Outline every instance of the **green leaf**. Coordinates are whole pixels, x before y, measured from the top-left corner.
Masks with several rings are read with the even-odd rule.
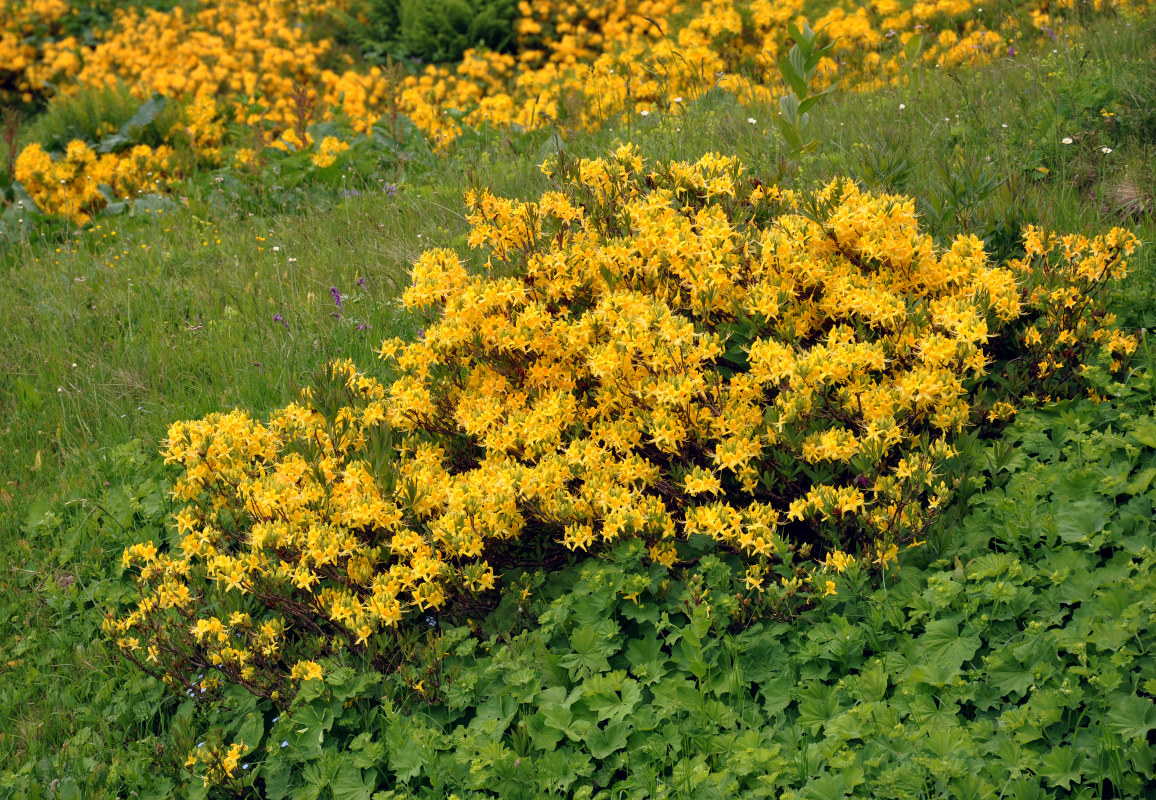
[[[539,696],[540,708],[534,718],[539,720],[541,731],[540,741],[544,744],[551,738],[560,739],[562,735],[578,743],[584,740],[592,724],[590,720],[575,720],[571,707],[582,694],[582,688],[577,688],[567,696],[563,687],[551,687]],[[546,730],[556,731],[560,735],[555,737]]]
[[[1112,506],[1110,502],[1101,498],[1088,497],[1084,499],[1064,504],[1060,509],[1056,519],[1057,532],[1061,539],[1069,543],[1086,542],[1095,534],[1103,530],[1112,513]]]
[[[250,751],[259,746],[264,734],[264,723],[263,716],[258,712],[251,712],[245,719],[238,731],[236,737],[237,740],[244,744],[246,751]]]
[[[782,113],[781,123],[785,121],[793,124],[797,123],[798,119],[799,99],[790,93],[779,98],[779,106]]]
[[[912,67],[917,57],[922,50],[923,40],[922,34],[917,34],[909,38],[904,47],[904,54],[905,62],[908,67]]]
[[[339,770],[330,786],[335,800],[369,800],[372,794],[376,784],[372,777],[374,773],[370,771],[366,774],[356,766],[346,765]]]
[[[1136,441],[1150,448],[1156,448],[1156,420],[1150,417],[1142,422],[1138,423],[1130,433],[1130,437]]]
[[[829,772],[816,779],[807,782],[806,791],[802,796],[811,800],[840,800],[848,795],[851,789],[844,775],[838,772]]]
[[[16,376],[14,382],[15,396],[19,405],[31,408],[37,408],[41,403],[41,398],[39,393],[33,385],[20,376]]]
[[[829,720],[840,713],[841,709],[835,688],[821,684],[817,684],[808,691],[808,695],[800,700],[798,706],[799,714],[797,723],[815,733]]]
[[[789,146],[793,150],[802,150],[804,145],[801,137],[795,129],[785,118],[780,118],[780,131]]]
[[[630,672],[643,685],[650,685],[661,679],[666,673],[666,665],[668,660],[662,650],[661,642],[655,637],[650,637],[643,639],[632,639],[625,648],[625,653]]]
[[[602,647],[600,628],[587,624],[578,627],[571,636],[570,641],[572,652],[559,659],[559,665],[568,670],[572,680],[577,680],[587,675],[608,671],[610,666]]]
[[[139,106],[133,116],[122,125],[119,131],[121,135],[131,137],[138,131],[155,121],[167,104],[167,98],[159,94],[154,94]]]
[[[828,93],[829,89],[821,93],[808,97],[798,104],[798,113],[801,115],[805,114],[816,104],[822,99],[824,95]]]
[[[798,45],[804,45],[808,40],[796,25],[794,22],[787,22],[787,31],[790,38]],[[804,26],[806,27],[806,22],[804,22]]]
[[[35,201],[20,182],[16,181],[11,186],[14,200],[18,203],[22,205],[24,209],[38,215],[43,213]]]
[[[1051,749],[1046,755],[1041,758],[1041,766],[1037,771],[1039,775],[1047,779],[1050,784],[1068,790],[1073,782],[1078,782],[1083,773],[1079,765],[1083,757],[1071,747],[1062,746]]]
[[[612,753],[625,747],[631,729],[629,723],[622,721],[608,724],[604,729],[595,728],[591,731],[587,740],[587,744],[590,754],[598,759],[603,759]]]
[[[1145,739],[1151,730],[1156,729],[1156,705],[1150,700],[1133,695],[1121,698],[1112,698],[1106,720],[1108,727],[1127,739]]]
[[[789,56],[780,57],[780,69],[783,76],[798,99],[805,99],[808,94],[808,87],[804,76],[805,66],[798,48],[793,47]]]
[[[979,637],[973,635],[961,636],[958,620],[950,619],[934,620],[928,623],[924,633],[919,639],[919,644],[923,647],[929,661],[952,665],[957,668],[975,655],[981,643]]]

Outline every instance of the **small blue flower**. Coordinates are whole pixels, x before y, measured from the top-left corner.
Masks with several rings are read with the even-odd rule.
[[[283,741],[280,746],[283,748],[287,747],[289,744],[289,742],[287,741]]]
[[[243,770],[247,770],[248,769],[250,765],[247,763],[241,765]]]

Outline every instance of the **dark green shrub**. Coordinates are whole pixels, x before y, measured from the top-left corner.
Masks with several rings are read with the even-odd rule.
[[[467,49],[478,47],[494,50],[509,50],[514,42],[514,23],[517,13],[515,0],[371,0],[368,11],[369,23],[364,35],[363,49],[370,58],[380,58],[387,54],[412,57],[435,62],[458,61]]]

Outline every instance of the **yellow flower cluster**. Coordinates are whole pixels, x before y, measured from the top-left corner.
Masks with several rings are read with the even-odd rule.
[[[319,168],[329,167],[335,163],[339,154],[349,149],[351,145],[333,136],[325,136],[315,151],[311,156],[312,163]]]
[[[1047,312],[1022,332],[1021,339],[1028,363],[1033,364],[1038,380],[1033,382],[1031,398],[1050,400],[1076,375],[1085,370],[1093,350],[1098,348],[1109,360],[1109,371],[1121,372],[1136,350],[1139,339],[1112,327],[1116,317],[1100,309],[1097,302],[1099,290],[1106,282],[1119,280],[1126,275],[1126,259],[1139,245],[1138,238],[1124,229],[1114,229],[1106,235],[1092,238],[1082,235],[1055,235],[1028,225],[1024,232],[1025,256],[1009,264],[1023,284],[1026,303]]]
[[[139,566],[140,603],[126,618],[108,620],[108,630],[137,663],[208,665],[270,697],[295,681],[321,676],[314,657],[340,648],[376,654],[403,620],[492,588],[510,543],[528,531],[552,531],[565,547],[586,550],[626,539],[642,539],[655,562],[674,564],[676,540],[703,534],[752,561],[748,584],[761,587],[768,563],[825,543],[827,578],[857,560],[884,569],[928,527],[953,490],[943,464],[956,456],[956,435],[986,420],[998,402],[1011,407],[1037,374],[1006,373],[1011,383],[986,380],[997,351],[1018,353],[1028,325],[1073,337],[1085,358],[1119,343],[1095,308],[1096,286],[1121,274],[1137,240],[1121,229],[1094,239],[1029,233],[1025,259],[993,264],[975,237],[960,237],[942,251],[918,227],[913,201],[834,182],[809,199],[764,186],[735,158],[710,154],[696,162],[647,165],[629,144],[607,158],[544,164],[557,186],[534,203],[470,194],[470,245],[487,253],[488,274],[471,274],[453,250],[429,250],[417,260],[403,302],[431,320],[418,341],[384,341],[381,354],[394,378],[388,386],[340,362],[300,400],[260,423],[239,411],[173,425],[166,458],[184,470],[173,491],[186,505],[177,517],[180,550],[166,555],[149,543],[128,549],[125,563]]]
[[[220,118],[217,104],[210,95],[200,95],[184,108],[183,124],[178,127],[188,138],[190,147],[196,159],[210,165],[218,165],[221,160],[221,147],[225,133],[224,121]]]
[[[227,748],[206,742],[201,742],[189,754],[184,764],[185,769],[203,771],[203,784],[206,788],[211,785],[224,785],[239,777],[239,770],[241,766],[241,759],[247,748],[242,742],[231,743]]]
[[[167,174],[173,154],[171,147],[163,145],[153,149],[146,145],[138,145],[120,153],[99,154],[82,141],[74,140],[68,145],[64,154],[54,158],[38,144],[31,144],[21,151],[15,162],[15,176],[42,210],[59,213],[79,223],[88,222],[93,214],[111,201],[129,199],[144,191],[163,191],[167,185]]]
[[[73,11],[67,0],[0,0],[0,104],[30,103],[47,91],[47,84],[57,76],[73,76],[79,71],[81,64],[77,51],[81,45],[78,40],[65,34],[62,22]]]

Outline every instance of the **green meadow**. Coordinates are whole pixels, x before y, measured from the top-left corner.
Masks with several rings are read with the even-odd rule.
[[[209,172],[188,178],[170,198],[98,217],[86,228],[52,221],[0,241],[7,288],[0,303],[0,775],[0,798],[130,798],[135,797],[466,798],[1144,798],[1156,793],[1156,351],[1150,330],[1156,326],[1156,28],[1111,17],[1092,21],[1083,35],[968,71],[918,70],[906,86],[867,93],[835,91],[811,110],[815,149],[793,152],[779,134],[774,106],[746,106],[717,90],[687,105],[685,113],[616,119],[597,132],[470,133],[437,156],[416,145],[401,170],[380,174],[353,166],[333,184],[277,193]],[[474,619],[443,616],[407,640],[404,663],[385,674],[350,656],[327,663],[324,681],[307,681],[287,711],[229,684],[202,697],[170,690],[122,658],[101,627],[106,611],[130,603],[136,590],[120,559],[127,545],[175,538],[174,471],[159,454],[171,423],[240,407],[259,419],[295,400],[325,362],[347,358],[373,375],[384,338],[414,339],[426,322],[400,304],[413,261],[431,247],[468,252],[464,193],[485,186],[496,195],[530,201],[551,187],[539,166],[549,156],[597,158],[627,141],[650,161],[693,160],[710,151],[738,156],[762,182],[808,193],[843,175],[869,189],[912,196],[925,229],[941,244],[974,233],[998,260],[1016,256],[1025,224],[1090,236],[1123,226],[1143,242],[1106,306],[1141,343],[1125,376],[1094,385],[1099,401],[1077,395],[1024,410],[1001,434],[975,443],[959,490],[921,546],[901,552],[897,570],[862,572],[792,615],[708,614],[704,608],[728,609],[742,591],[743,562],[733,553],[691,540],[671,571],[650,562],[640,541],[510,570]],[[191,752],[245,742],[238,778],[212,787],[184,765]]]

